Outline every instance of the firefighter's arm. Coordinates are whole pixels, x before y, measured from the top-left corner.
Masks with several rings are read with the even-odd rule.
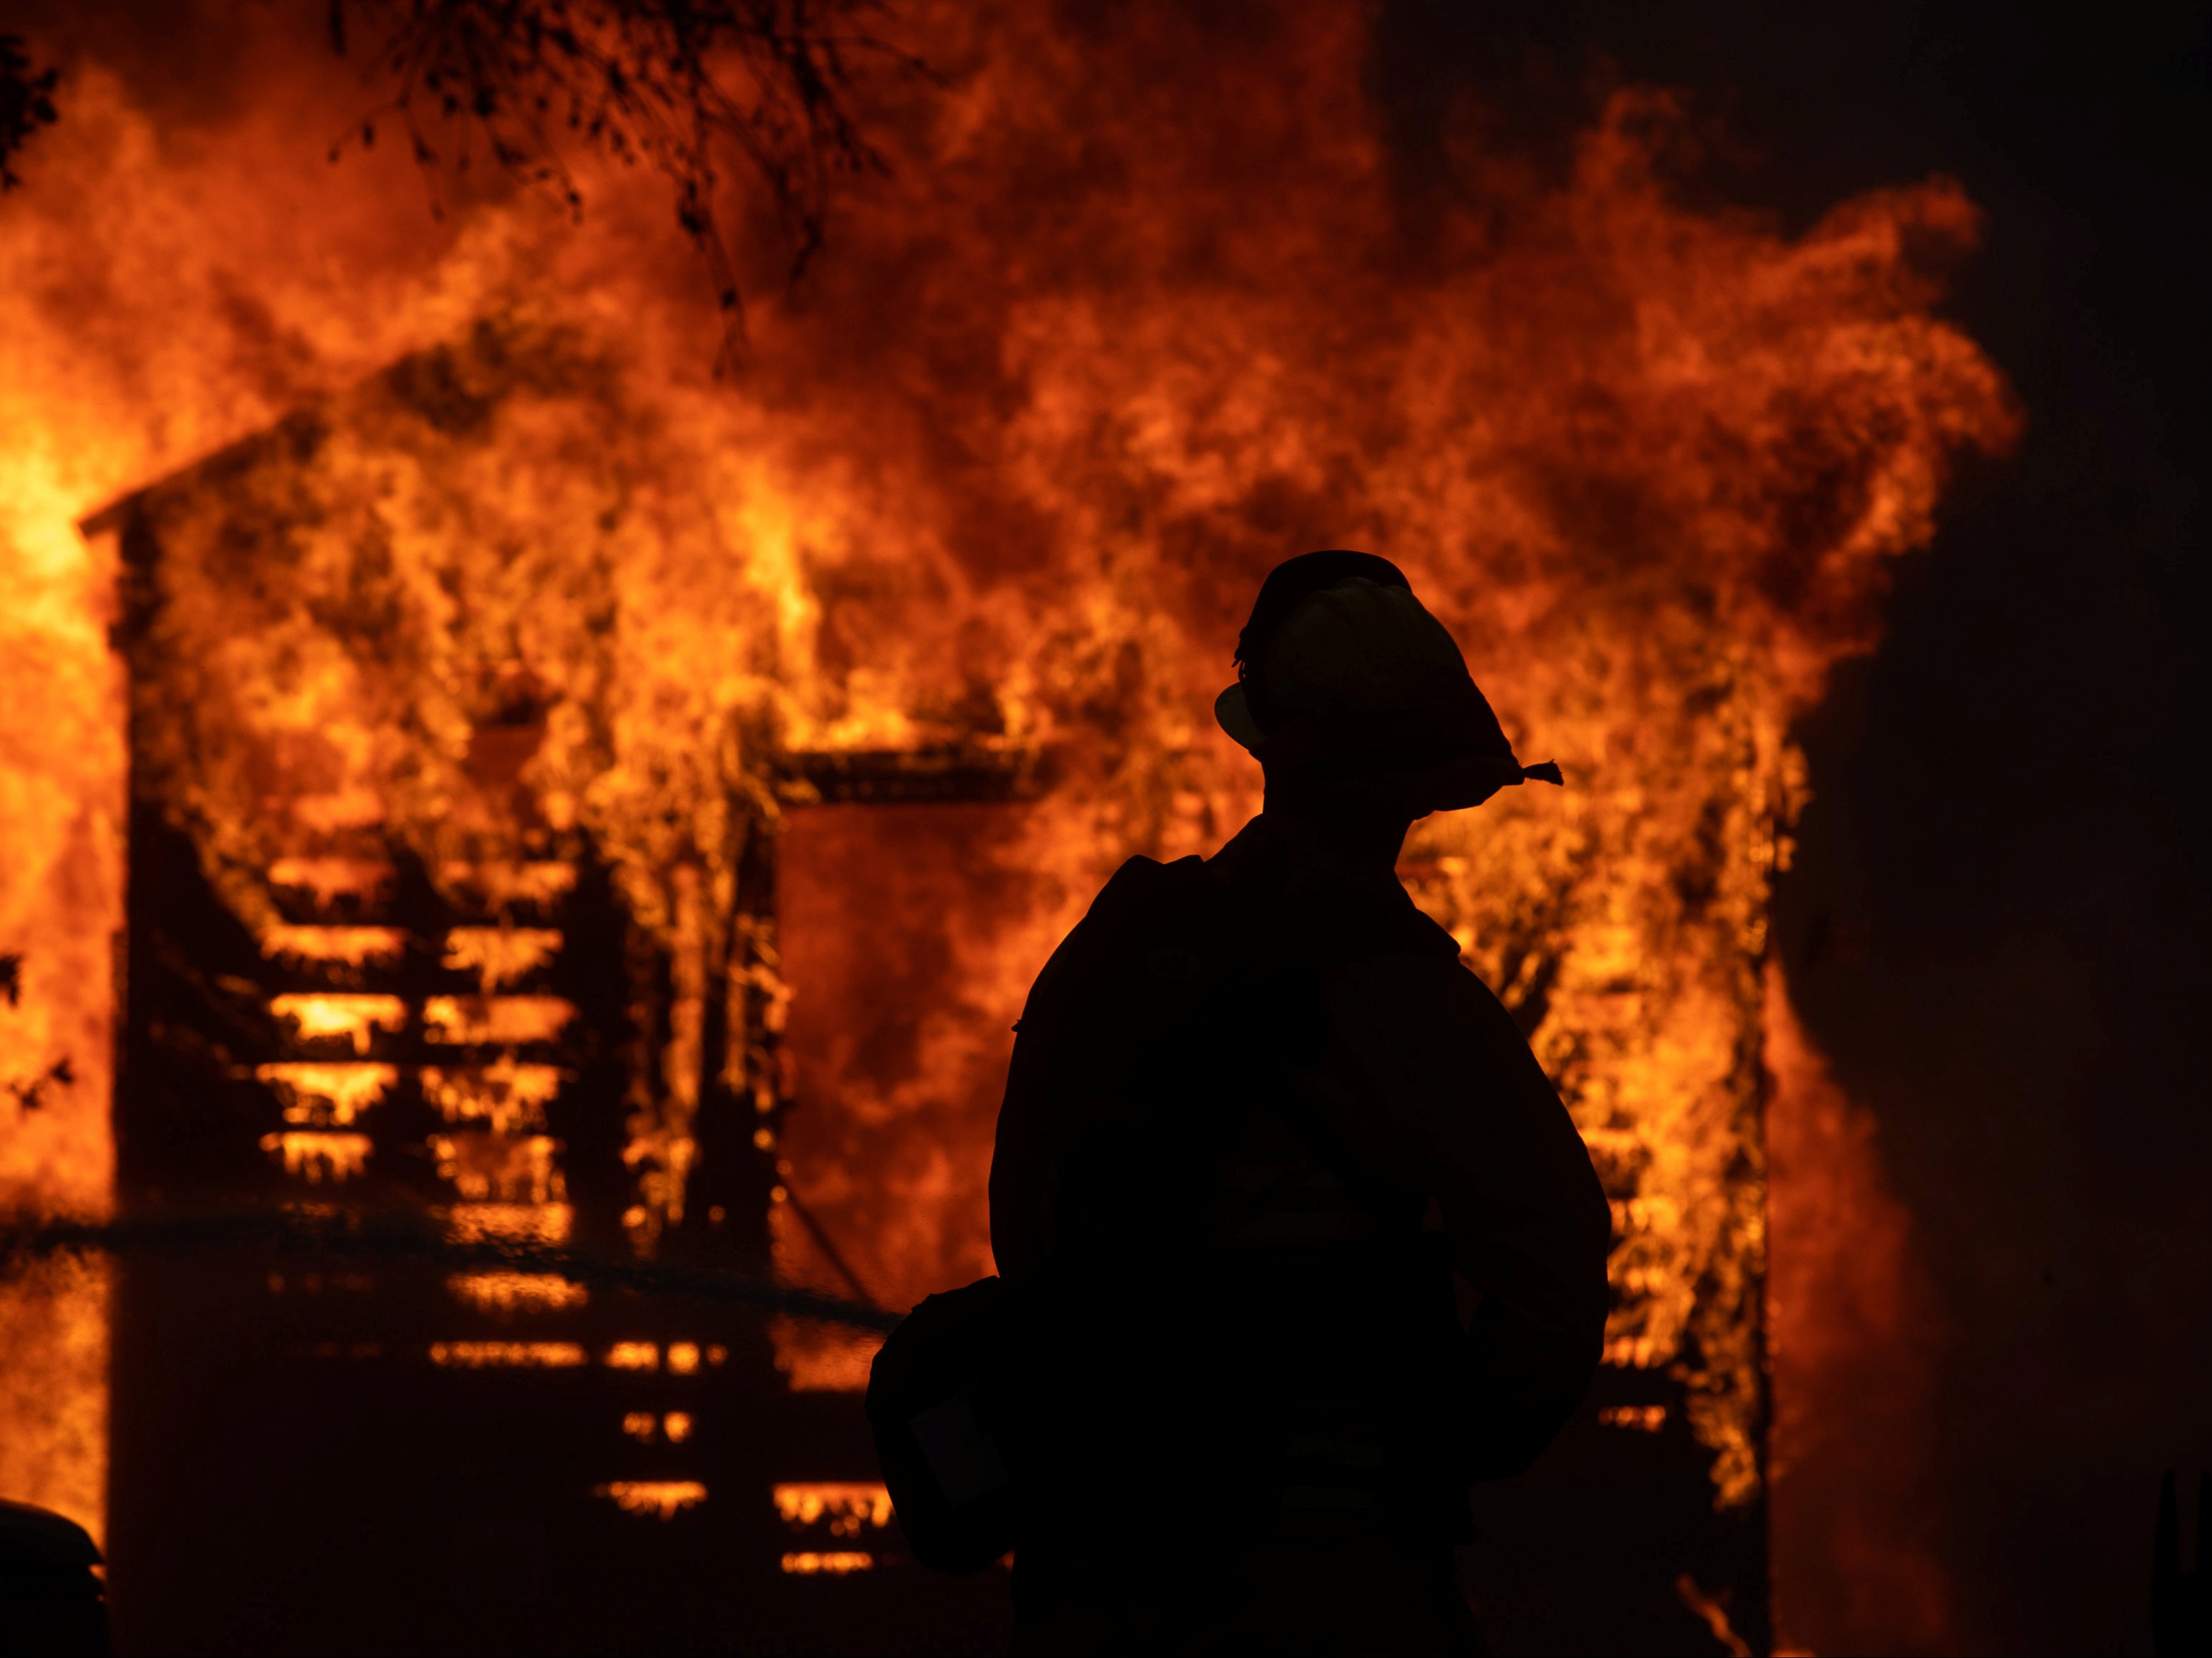
[[[1048,1236],[1051,1164],[1048,1153],[1047,1092],[1042,1084],[1049,1070],[1048,1042],[1042,1029],[1031,1029],[1027,1009],[1017,1035],[1006,1092],[998,1120],[988,1187],[990,1239],[999,1275],[1012,1283],[1033,1276],[1042,1265]]]
[[[1509,1476],[1529,1464],[1578,1406],[1601,1355],[1608,1298],[1605,1267],[1611,1235],[1610,1211],[1579,1133],[1508,1013],[1480,981],[1453,962],[1395,954],[1346,964],[1332,984],[1332,1040],[1343,1045],[1389,1117],[1396,1144],[1374,1146],[1392,1180],[1419,1184],[1437,1199],[1460,1272],[1482,1293],[1470,1327],[1481,1398],[1471,1402],[1483,1435],[1474,1477]]]
[[[991,1242],[1000,1275],[1012,1281],[1038,1272],[1052,1246],[1052,1202],[1060,1126],[1055,1120],[1054,1066],[1073,1025],[1079,1020],[1145,917],[1148,899],[1157,891],[1163,866],[1149,859],[1134,858],[1122,866],[1038,973],[1015,1029],[1016,1040],[998,1124],[988,1186]]]

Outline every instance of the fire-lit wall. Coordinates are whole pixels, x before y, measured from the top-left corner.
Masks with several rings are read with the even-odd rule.
[[[193,810],[210,873],[258,857],[256,777],[215,738],[237,729],[293,744],[331,800],[364,798],[430,847],[451,833],[478,695],[513,665],[540,688],[545,738],[519,779],[550,824],[589,828],[645,924],[680,933],[673,871],[694,866],[701,915],[736,914],[716,865],[731,810],[782,811],[760,793],[767,754],[976,741],[1053,756],[1037,803],[988,832],[1008,914],[947,957],[978,1030],[1006,1013],[1056,937],[1121,855],[1209,849],[1252,809],[1256,777],[1206,719],[1252,586],[1278,557],[1319,545],[1364,546],[1394,557],[1454,631],[1524,755],[1557,757],[1574,786],[1424,826],[1409,851],[1413,885],[1523,1019],[1605,1169],[1618,1206],[1616,1374],[1669,1382],[1727,1504],[1757,1492],[1764,905],[1798,791],[1785,734],[1838,654],[1868,646],[1885,562],[1925,542],[1950,458],[2008,434],[2005,391],[1971,343],[1934,317],[1942,264],[1973,243],[1973,209],[1941,180],[1846,203],[1802,234],[1688,203],[1671,183],[1684,129],[1663,99],[1624,93],[1557,177],[1469,150],[1458,197],[1406,220],[1358,79],[1360,19],[1317,10],[1218,41],[1180,8],[1138,9],[1097,27],[1033,8],[946,8],[917,17],[945,84],[882,93],[890,175],[858,183],[805,282],[758,303],[739,370],[722,380],[665,234],[613,196],[577,233],[518,200],[477,202],[425,249],[395,249],[388,218],[412,211],[383,174],[340,172],[350,274],[295,256],[331,175],[270,164],[312,123],[280,100],[195,155],[166,155],[120,83],[88,74],[41,165],[118,207],[81,221],[34,190],[4,231],[9,420],[37,435],[7,460],[3,532],[39,602],[11,615],[10,787],[28,792],[1,914],[31,959],[22,1013],[0,1012],[16,1069],[71,1050],[83,1080],[10,1142],[12,1191],[47,1209],[100,1202],[106,940],[115,924],[120,726],[100,647],[103,568],[68,527],[84,511],[295,411],[324,432],[354,505],[298,548],[298,593],[263,596],[280,625],[245,633],[200,615],[188,711],[211,744],[155,756]],[[984,1054],[957,1020],[921,1018],[907,1078],[847,1090],[791,1157],[791,1192],[854,1237],[849,1266],[893,1305],[980,1265]],[[10,1349],[11,1397],[70,1401],[47,1428],[11,1433],[25,1496],[97,1509],[97,1303],[35,1287],[9,1291],[51,1333]],[[347,383],[441,341],[452,431]],[[685,1156],[679,1110],[637,1171],[669,1175]],[[372,612],[397,627],[405,650],[356,647]],[[1614,1432],[1641,1433],[1657,1396],[1622,1400]]]
[[[698,501],[640,513],[628,477],[682,452],[647,425],[628,451],[606,361],[568,333],[486,325],[126,498],[84,526],[120,538],[125,600],[115,637],[130,670],[131,808],[118,1202],[133,1236],[115,1303],[111,1518],[118,1630],[128,1645],[285,1651],[317,1640],[331,1605],[352,1605],[352,1638],[380,1648],[603,1651],[642,1638],[703,1642],[734,1615],[823,1652],[884,1640],[884,1594],[836,1597],[838,1580],[891,1566],[897,1540],[847,1375],[823,1386],[805,1326],[754,1307],[793,1217],[836,1251],[787,1178],[788,984],[775,872],[786,822],[811,811],[1019,811],[1024,756],[986,734],[939,748],[799,747],[773,672],[740,679],[686,774],[670,780],[605,701],[611,683],[652,693],[653,673],[610,665],[624,643],[621,601],[590,580],[626,533],[665,544],[701,529]],[[756,593],[733,589],[735,615],[774,615]],[[514,511],[544,490],[556,498],[550,521]]]
[[[13,519],[0,544],[9,598],[0,612],[0,823],[9,850],[0,860],[0,951],[20,956],[16,986],[0,1009],[0,1216],[98,1221],[110,1212],[113,1169],[110,1107],[113,944],[121,919],[121,712],[118,678],[100,641],[103,605],[76,545],[41,497],[29,455],[0,452],[0,509]],[[59,1257],[9,1270],[0,1288],[0,1496],[55,1506],[100,1532],[107,1465],[108,1266],[101,1260]],[[62,1062],[72,1081],[52,1076]]]

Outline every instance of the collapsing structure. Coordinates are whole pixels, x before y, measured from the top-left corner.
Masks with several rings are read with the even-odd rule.
[[[758,1607],[779,1579],[875,1568],[890,1521],[853,1399],[785,1379],[838,1333],[815,1324],[595,1285],[585,1273],[454,1269],[367,1244],[380,1218],[410,1217],[447,1242],[550,1246],[583,1260],[657,1260],[769,1279],[779,1229],[842,1260],[787,1186],[780,1138],[792,1101],[775,906],[778,830],[794,805],[1012,799],[1028,790],[1029,756],[1002,742],[803,750],[786,741],[769,663],[712,716],[704,753],[626,750],[617,682],[625,478],[608,385],[570,340],[481,331],[461,349],[432,352],[106,511],[85,528],[121,536],[133,702],[127,1010],[117,1111],[124,1213],[206,1231],[211,1247],[132,1259],[117,1308],[114,1552],[141,1631],[234,1641],[243,1600],[273,1649],[290,1647],[341,1606],[397,1643],[606,1649],[646,1631],[724,1626],[734,1584]],[[547,548],[499,513],[504,491],[560,487],[583,545]],[[515,428],[556,420],[590,448],[518,453]],[[289,1251],[235,1245],[237,1221],[285,1216]],[[830,1614],[821,1640],[863,1638]]]

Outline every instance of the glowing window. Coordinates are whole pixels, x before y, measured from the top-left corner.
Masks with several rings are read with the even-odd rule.
[[[827,1522],[833,1536],[857,1537],[864,1528],[881,1529],[889,1524],[894,1512],[886,1487],[879,1482],[797,1482],[775,1485],[772,1496],[780,1517],[794,1530]]]
[[[363,1170],[372,1147],[366,1134],[298,1130],[264,1135],[259,1143],[264,1151],[281,1157],[287,1175],[303,1175],[310,1183],[319,1183],[326,1177],[337,1184]]]
[[[587,1304],[589,1293],[586,1286],[554,1274],[495,1271],[450,1275],[445,1282],[456,1298],[483,1310],[502,1314],[556,1311]]]
[[[398,997],[380,994],[288,993],[274,997],[269,1005],[273,1014],[291,1025],[299,1041],[314,1041],[342,1036],[349,1039],[356,1054],[366,1054],[376,1030],[399,1033],[406,1024],[405,1007]]]
[[[432,1344],[428,1353],[433,1364],[452,1368],[573,1368],[586,1363],[584,1349],[575,1342],[455,1341]]]
[[[706,1486],[698,1481],[615,1481],[595,1487],[595,1494],[610,1498],[626,1513],[654,1515],[665,1521],[672,1519],[679,1512],[704,1502],[708,1494]]]

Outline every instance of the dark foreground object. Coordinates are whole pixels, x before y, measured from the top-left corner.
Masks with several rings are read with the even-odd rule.
[[[2212,1510],[2212,1472],[2200,1474],[2197,1504],[2197,1548],[2195,1570],[2184,1571],[2181,1562],[2179,1517],[2176,1477],[2171,1469],[2162,1478],[2157,1516],[2153,1577],[2153,1619],[2154,1650],[2160,1658],[2203,1658],[2212,1652],[2212,1575],[2206,1570],[2208,1554],[2203,1533],[2204,1516]]]
[[[1013,1402],[1004,1398],[1008,1359],[1023,1340],[1017,1293],[994,1274],[956,1291],[928,1297],[886,1341],[872,1363],[866,1403],[879,1464],[909,1546],[922,1565],[958,1576],[978,1573],[1006,1555],[1018,1541],[1018,1503],[1006,1424]]]
[[[49,1658],[105,1658],[110,1648],[103,1582],[94,1569],[103,1564],[101,1554],[85,1529],[59,1515],[32,1506],[0,1501],[0,1653],[43,1655]]]

